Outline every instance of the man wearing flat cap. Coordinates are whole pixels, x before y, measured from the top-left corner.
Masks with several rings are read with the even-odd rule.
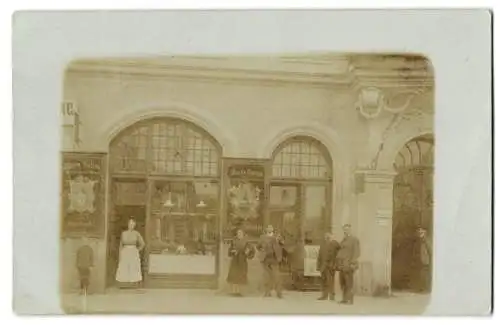
[[[343,227],[344,237],[340,244],[340,249],[337,254],[336,263],[337,270],[340,272],[340,283],[342,290],[343,297],[341,303],[344,304],[353,304],[353,299],[354,273],[358,268],[358,259],[360,255],[360,247],[359,240],[351,234],[351,225],[346,223]]]

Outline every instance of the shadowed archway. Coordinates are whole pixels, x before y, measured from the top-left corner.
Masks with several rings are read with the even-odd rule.
[[[393,200],[393,216],[392,265],[391,280],[393,290],[404,290],[415,291],[420,290],[422,285],[418,269],[420,255],[417,251],[417,229],[421,227],[427,230],[427,238],[431,239],[433,235],[433,186],[434,164],[434,140],[433,135],[424,135],[415,138],[406,143],[400,150],[394,162],[394,168],[397,173],[394,181]]]

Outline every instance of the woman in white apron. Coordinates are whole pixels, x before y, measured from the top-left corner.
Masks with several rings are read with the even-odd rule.
[[[142,281],[141,263],[140,260],[139,252],[144,248],[145,244],[143,239],[139,232],[135,230],[136,222],[131,218],[128,223],[128,229],[121,234],[119,258],[118,268],[116,274],[116,281],[122,284],[136,285]]]

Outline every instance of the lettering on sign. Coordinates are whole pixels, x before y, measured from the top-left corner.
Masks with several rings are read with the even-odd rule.
[[[264,176],[264,168],[259,166],[234,166],[229,169],[229,176],[232,177],[239,177],[258,178],[263,178]]]

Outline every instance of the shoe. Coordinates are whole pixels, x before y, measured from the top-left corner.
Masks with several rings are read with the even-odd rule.
[[[271,294],[268,292],[267,291],[264,295],[264,297],[271,297]]]
[[[237,297],[242,297],[244,296],[240,293],[235,293],[234,296]]]
[[[326,296],[322,296],[317,299],[318,300],[326,300],[329,298]]]
[[[282,293],[280,292],[277,293],[277,298],[282,299],[283,297]]]
[[[343,300],[338,303],[342,304],[348,304],[348,301],[347,300]]]
[[[335,296],[331,295],[329,298],[330,301],[335,301]]]

